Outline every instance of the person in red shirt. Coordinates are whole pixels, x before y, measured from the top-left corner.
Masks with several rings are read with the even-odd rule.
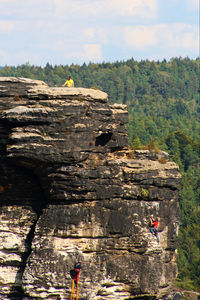
[[[78,284],[78,282],[80,274],[81,268],[82,268],[81,261],[78,261],[74,266],[75,275],[74,278],[75,283]]]
[[[150,217],[150,232],[154,235],[156,236],[158,242],[159,242],[158,231],[158,223],[159,225],[158,220],[158,218],[153,216],[152,214]]]
[[[73,279],[76,285],[78,284],[79,276],[80,276],[80,272],[82,267],[81,262],[83,262],[79,260],[76,264],[75,262],[74,269],[70,271],[71,278]]]
[[[75,298],[76,297],[76,299],[77,300],[78,300],[79,294],[79,289],[78,285],[79,277],[81,269],[82,267],[80,259],[77,263],[75,263],[74,267],[71,271],[70,269],[70,275],[73,280],[72,282],[71,295],[70,300],[75,300]],[[74,283],[76,287],[76,296],[75,295],[75,292]]]

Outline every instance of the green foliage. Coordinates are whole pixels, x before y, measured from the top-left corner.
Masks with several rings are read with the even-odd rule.
[[[133,140],[130,140],[130,145],[131,149],[136,150],[136,149],[139,150],[142,148],[142,145],[139,137],[137,136],[136,136],[131,139]]]
[[[178,261],[179,273],[179,277],[182,281],[190,281],[193,286],[200,287],[200,208],[199,203],[200,195],[199,191],[200,187],[200,167],[199,165],[195,167],[190,166],[186,172],[183,172],[182,185],[180,196],[181,222],[179,232],[179,247],[178,251],[179,255]]]
[[[141,196],[145,198],[147,198],[149,195],[148,190],[147,190],[143,188],[142,189],[140,193],[140,197]]]
[[[147,148],[160,149],[167,151],[172,159],[179,165],[182,176],[180,195],[180,202],[181,220],[179,234],[178,264],[179,272],[179,285],[185,286],[192,289],[200,286],[200,264],[199,260],[200,238],[200,210],[199,206],[200,194],[200,118],[199,91],[199,59],[191,60],[187,58],[174,58],[169,61],[156,62],[145,60],[137,62],[132,59],[125,62],[106,63],[98,64],[91,63],[89,64],[65,66],[61,65],[51,66],[48,62],[44,68],[32,66],[28,63],[17,67],[7,66],[0,69],[0,76],[7,76],[26,77],[43,80],[50,86],[61,86],[71,74],[77,87],[96,88],[107,92],[111,103],[116,102],[126,104],[129,112],[129,121],[127,128],[130,141],[130,146],[134,149],[141,149],[144,144]]]
[[[200,282],[200,208],[199,204],[200,196],[200,142],[192,139],[180,131],[170,133],[166,138],[165,141],[167,149],[172,159],[178,164],[179,164],[182,175],[179,204],[180,202],[180,220],[179,237],[178,260],[179,275],[178,276],[179,281],[178,285],[183,288],[199,290]]]

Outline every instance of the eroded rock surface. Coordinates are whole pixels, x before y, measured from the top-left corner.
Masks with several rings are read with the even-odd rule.
[[[0,78],[0,227],[0,299],[70,299],[71,285],[70,270],[78,258],[84,262],[79,284],[79,299],[160,299],[166,295],[177,273],[176,260],[177,236],[179,217],[177,200],[180,175],[177,165],[168,161],[168,153],[145,150],[132,151],[128,149],[128,140],[125,125],[128,121],[128,114],[125,105],[109,105],[107,94],[97,90],[78,88],[49,88],[44,82],[21,78]],[[148,223],[150,214],[156,214],[160,220],[159,231],[160,243],[150,234]]]

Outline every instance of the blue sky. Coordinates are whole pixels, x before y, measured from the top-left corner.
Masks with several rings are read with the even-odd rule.
[[[173,57],[186,57],[195,58],[199,56],[199,0],[0,0],[0,65],[18,65],[26,63],[43,66],[48,62],[53,65],[66,64],[74,64],[109,62],[125,60],[132,58],[139,61],[143,59],[156,60],[169,59]]]

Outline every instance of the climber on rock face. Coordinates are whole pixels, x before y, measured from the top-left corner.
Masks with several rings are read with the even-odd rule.
[[[78,300],[79,296],[79,289],[78,284],[80,272],[82,268],[81,261],[82,260],[78,260],[78,262],[74,264],[74,269],[70,270],[70,275],[73,280],[72,282],[71,295],[70,300],[75,300],[75,285],[76,287],[76,300]]]
[[[71,278],[74,280],[75,284],[79,284],[78,283],[80,272],[82,268],[81,262],[83,262],[79,260],[76,264],[75,262],[74,269],[70,271]]]
[[[152,214],[150,217],[150,232],[154,235],[156,236],[158,242],[159,242],[158,231],[158,218],[153,216]]]

